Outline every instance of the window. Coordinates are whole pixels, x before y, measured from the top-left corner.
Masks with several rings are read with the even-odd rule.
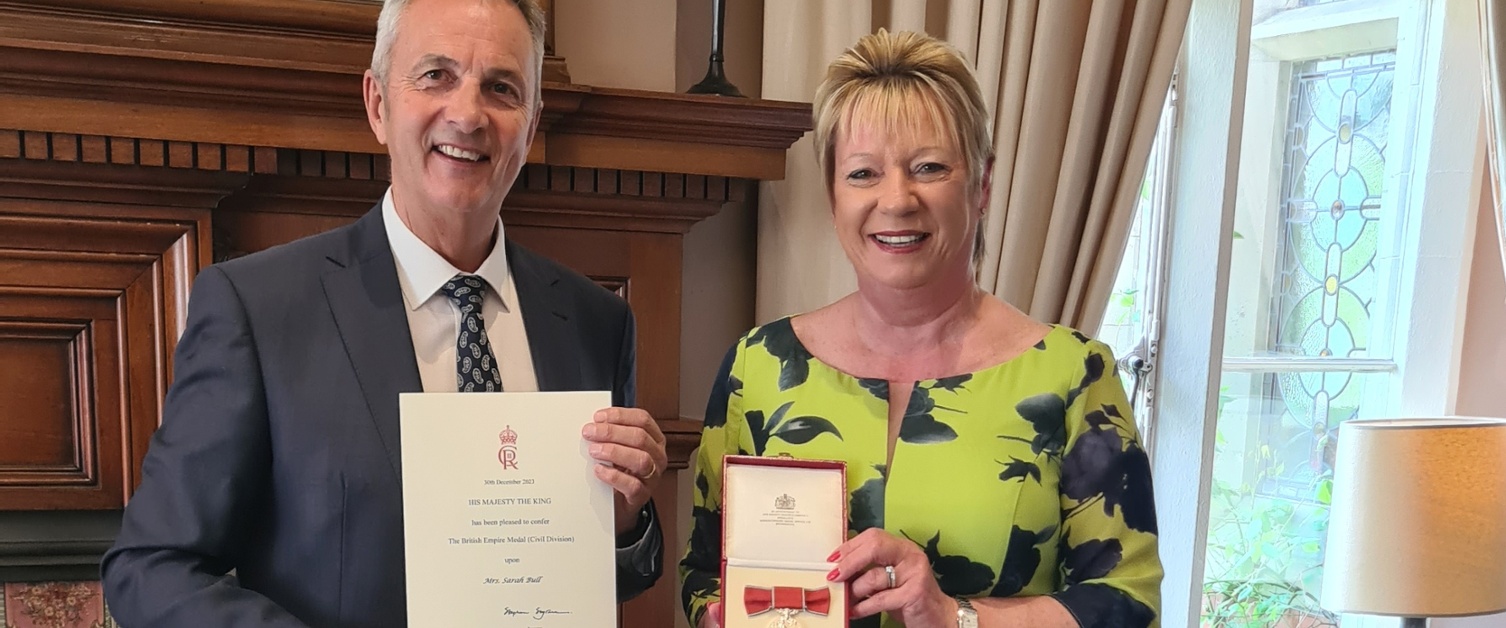
[[[1100,336],[1122,356],[1148,355],[1155,374],[1138,389],[1150,398],[1149,417],[1167,573],[1164,626],[1315,626],[1339,623],[1320,603],[1333,459],[1340,427],[1345,421],[1410,413],[1447,413],[1460,274],[1476,165],[1474,151],[1480,105],[1476,6],[1467,0],[1195,0],[1192,19],[1176,99],[1163,125],[1172,141],[1155,149],[1166,165],[1148,170],[1147,190],[1166,185],[1163,229],[1139,215]],[[1243,107],[1229,105],[1229,76],[1245,79],[1233,88]],[[1250,22],[1243,30],[1229,18],[1241,15]],[[1148,233],[1163,244],[1144,244]]]
[[[1098,337],[1112,348],[1148,454],[1153,456],[1154,402],[1154,381],[1152,377],[1159,341],[1160,315],[1164,302],[1161,296],[1161,278],[1167,251],[1166,230],[1168,217],[1169,171],[1174,143],[1177,92],[1176,77],[1173,78],[1142,183],[1124,253]]]
[[[1373,323],[1372,310],[1381,296],[1376,261],[1395,252],[1380,250],[1380,232],[1397,221],[1385,220],[1386,208],[1395,209],[1395,202],[1384,205],[1387,136],[1395,53],[1364,53],[1297,64],[1290,89],[1292,103],[1283,150],[1283,180],[1275,242],[1277,273],[1267,346],[1274,374],[1262,377],[1256,394],[1262,398],[1260,440],[1274,449],[1260,458],[1256,490],[1259,495],[1306,503],[1320,502],[1332,469],[1332,447],[1339,423],[1359,416],[1366,399],[1364,371],[1395,371],[1389,359],[1365,364]],[[1300,368],[1313,362],[1293,358],[1318,358],[1321,369],[1329,357],[1352,360],[1341,370],[1317,372]],[[1236,361],[1226,366],[1226,372],[1252,372]]]
[[[1386,381],[1398,368],[1374,337],[1390,335],[1396,291],[1381,278],[1385,261],[1399,259],[1401,237],[1385,237],[1399,228],[1406,203],[1387,182],[1410,130],[1391,123],[1397,52],[1396,3],[1351,0],[1329,6],[1267,7],[1269,13],[1253,29],[1234,227],[1205,558],[1202,623],[1207,626],[1271,625],[1283,621],[1302,621],[1309,626],[1336,625],[1338,618],[1319,604],[1334,451],[1340,423],[1354,418],[1380,416],[1387,410]],[[1331,46],[1321,58],[1306,57],[1323,45]],[[1353,36],[1362,27],[1371,37]]]

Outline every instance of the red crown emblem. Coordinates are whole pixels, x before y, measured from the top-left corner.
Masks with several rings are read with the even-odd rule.
[[[510,426],[507,426],[507,428],[499,434],[500,443],[505,446],[508,445],[515,445],[518,439],[518,435],[515,431],[511,430]]]

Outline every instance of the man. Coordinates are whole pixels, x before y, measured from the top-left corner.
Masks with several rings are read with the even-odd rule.
[[[667,464],[663,435],[646,412],[634,409],[634,321],[625,303],[588,280],[506,241],[498,210],[525,160],[540,114],[543,16],[535,0],[387,0],[381,14],[373,63],[364,80],[365,104],[372,130],[391,156],[392,184],[383,202],[353,225],[208,268],[195,285],[162,424],[145,459],[142,484],[126,510],[119,538],[102,563],[106,600],[124,627],[401,626],[406,624],[398,404],[399,392],[475,390],[613,390],[614,407],[599,412],[583,430],[600,477],[615,490],[618,597],[623,600],[651,586],[661,573],[662,538],[649,498]]]

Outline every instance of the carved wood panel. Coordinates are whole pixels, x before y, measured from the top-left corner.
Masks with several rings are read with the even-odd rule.
[[[199,233],[207,227],[207,210],[157,208],[137,216],[116,207],[91,202],[0,198],[0,372],[0,405],[6,409],[0,424],[0,510],[113,509],[122,507],[140,475],[140,460],[160,416],[160,402],[171,373],[170,353],[181,329],[190,281],[199,264]]]
[[[0,362],[8,372],[50,373],[50,379],[9,386],[0,392],[0,429],[28,438],[0,439],[0,511],[118,509],[140,477],[140,462],[160,415],[160,403],[171,375],[171,353],[182,326],[192,278],[208,258],[210,208],[250,175],[194,170],[76,162],[54,152],[50,161],[0,158],[0,338]]]
[[[128,418],[122,408],[119,386],[123,356],[118,351],[121,321],[114,316],[116,302],[107,296],[27,294],[0,288],[0,360],[7,382],[0,390],[7,402],[7,418],[0,430],[0,506],[9,510],[110,509],[123,506],[125,495],[123,478],[126,461],[119,455],[122,432]]]
[[[58,306],[53,312],[62,315],[44,320],[21,320],[14,315],[17,308],[11,305],[12,316],[0,322],[0,398],[12,401],[15,415],[0,426],[0,485],[35,483],[51,480],[95,482],[92,452],[85,451],[80,435],[93,433],[93,353],[98,349],[92,339],[91,320],[87,313]]]

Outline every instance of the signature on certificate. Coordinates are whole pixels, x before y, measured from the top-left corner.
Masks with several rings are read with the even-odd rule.
[[[523,610],[516,610],[509,607],[504,607],[503,613],[505,617],[527,617],[536,620],[541,620],[552,615],[567,615],[572,614],[568,611],[536,607],[533,611]]]

